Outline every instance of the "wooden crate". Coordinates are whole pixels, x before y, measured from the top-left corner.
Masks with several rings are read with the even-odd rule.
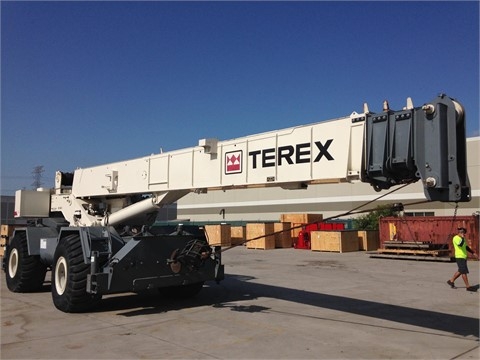
[[[301,225],[316,222],[321,222],[323,219],[323,214],[319,214],[297,213],[292,213],[288,214],[281,214],[280,221],[282,223],[289,223],[291,227],[295,227],[291,231],[291,237],[293,242],[298,239],[299,233],[302,230]]]
[[[208,243],[212,246],[231,246],[231,225],[227,224],[220,224],[218,225],[206,225],[204,226],[207,239]]]
[[[298,213],[294,213],[290,214],[281,214],[280,222],[286,222],[300,224],[305,224],[315,222],[319,222],[323,220],[323,214],[318,214]]]
[[[3,257],[5,253],[5,248],[7,244],[7,238],[2,235],[0,239],[0,256],[2,256]]]
[[[8,243],[9,237],[10,239],[13,234],[14,228],[19,226],[11,225],[1,225],[0,228],[0,256],[4,256],[5,250],[5,248]]]
[[[302,229],[304,229],[300,226],[305,224],[303,223],[286,223],[289,224],[292,229],[291,229],[290,233],[292,240],[292,242],[297,241],[298,239],[299,234]]]
[[[0,228],[0,236],[4,237],[11,237],[16,226],[14,225],[1,225]]]
[[[380,247],[379,231],[371,230],[359,230],[358,233],[359,246],[359,250],[367,251],[371,251],[379,249]]]
[[[247,223],[246,228],[246,236],[247,240],[259,237],[261,238],[254,240],[246,242],[247,249],[262,249],[266,250],[275,248],[275,235],[268,235],[274,233],[274,223]]]
[[[291,231],[289,230],[290,226],[290,223],[283,223],[279,222],[281,223],[274,223],[274,232],[277,232],[282,231],[282,232],[274,235],[275,241],[275,247],[278,248],[291,248],[293,244],[292,240]]]
[[[346,252],[359,251],[358,231],[311,231],[311,251],[318,251],[339,252],[341,253]]]
[[[246,239],[245,234],[245,226],[231,226],[231,244],[234,245],[239,245],[243,244]]]

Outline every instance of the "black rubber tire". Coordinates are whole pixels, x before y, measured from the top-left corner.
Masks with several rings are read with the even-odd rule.
[[[41,262],[40,255],[28,255],[28,249],[26,233],[22,231],[16,233],[7,246],[5,270],[6,276],[6,283],[9,290],[13,292],[34,292],[42,289],[47,270],[47,266]]]
[[[163,295],[168,298],[177,299],[187,299],[193,297],[199,293],[203,289],[204,282],[195,283],[187,285],[177,286],[173,286],[165,288],[161,288],[160,290]]]
[[[64,312],[71,313],[85,312],[95,307],[101,299],[101,295],[97,295],[91,294],[86,292],[87,276],[90,270],[90,265],[84,263],[83,253],[79,234],[70,234],[60,240],[55,252],[52,270],[52,284],[51,289],[53,302],[56,308]]]

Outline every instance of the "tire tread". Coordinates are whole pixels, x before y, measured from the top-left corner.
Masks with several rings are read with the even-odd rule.
[[[54,268],[58,258],[62,255],[66,260],[68,265],[67,274],[67,285],[64,294],[60,295],[56,292],[55,283],[55,275],[52,276],[52,297],[55,305],[59,310],[70,313],[84,312],[90,310],[97,305],[102,296],[91,294],[86,292],[87,278],[90,266],[84,262],[83,252],[79,236],[76,232],[61,239],[54,256]],[[51,272],[55,274],[55,267]]]
[[[7,261],[5,269],[7,286],[11,292],[16,292],[23,293],[39,291],[43,286],[47,270],[47,266],[42,263],[39,255],[29,255],[28,252],[27,236],[25,232],[22,231],[15,234],[8,247],[6,257]],[[8,272],[11,251],[16,248],[18,252],[18,265],[17,274],[12,278]]]

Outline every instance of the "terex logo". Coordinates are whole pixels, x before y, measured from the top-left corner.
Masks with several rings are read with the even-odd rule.
[[[234,174],[241,173],[242,171],[242,152],[243,151],[239,150],[238,151],[234,151],[225,153],[225,174]]]
[[[252,161],[252,168],[255,169],[259,166],[263,168],[268,167],[273,167],[276,165],[281,166],[284,162],[291,164],[310,163],[312,156],[311,147],[311,143],[301,143],[301,144],[281,146],[277,149],[273,148],[252,151],[248,153]],[[313,162],[319,162],[324,157],[329,161],[334,160],[333,156],[327,151],[334,139],[329,139],[323,144],[319,141],[314,142],[318,151],[315,158],[314,157]]]

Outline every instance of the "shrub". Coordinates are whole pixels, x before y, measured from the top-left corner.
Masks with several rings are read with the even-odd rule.
[[[378,206],[377,209],[372,211],[353,219],[353,228],[360,230],[378,230],[379,226],[379,219],[383,217],[392,216],[397,216],[397,210],[394,206],[388,205],[383,206]]]

